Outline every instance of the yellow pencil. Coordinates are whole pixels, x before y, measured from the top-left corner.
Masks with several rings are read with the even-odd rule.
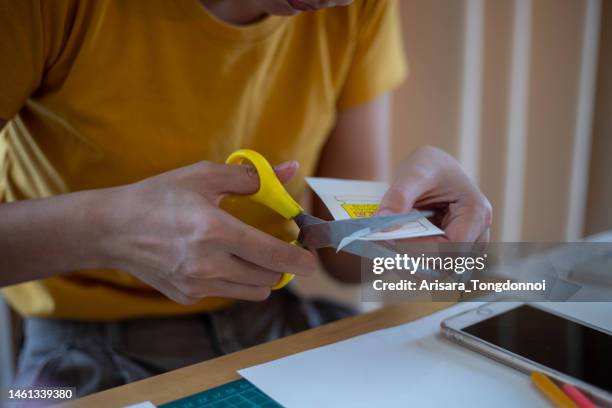
[[[541,392],[558,408],[577,408],[577,405],[556,385],[545,375],[539,372],[532,372],[531,377],[532,381]]]

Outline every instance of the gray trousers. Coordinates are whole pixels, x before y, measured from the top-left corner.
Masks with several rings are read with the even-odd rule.
[[[246,348],[352,315],[354,311],[349,307],[322,300],[308,301],[297,296],[288,289],[274,292],[267,301],[258,303],[240,302],[224,310],[196,315],[141,319],[111,322],[81,322],[65,320],[31,318],[25,320],[25,343],[20,355],[16,386],[68,386],[77,388],[77,395],[81,396],[138,380]]]

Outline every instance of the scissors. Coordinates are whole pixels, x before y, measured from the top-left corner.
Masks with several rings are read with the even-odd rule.
[[[344,238],[354,236],[362,236],[366,234],[401,225],[425,217],[431,216],[432,212],[421,212],[417,211],[401,214],[330,221],[326,221],[306,213],[302,207],[291,197],[277,177],[272,167],[264,156],[253,150],[247,149],[240,149],[231,154],[226,160],[226,164],[250,164],[255,168],[259,176],[260,186],[257,192],[246,197],[268,207],[286,219],[295,221],[300,230],[297,240],[290,242],[295,245],[299,245],[307,249],[316,249],[330,247],[338,249]],[[390,246],[377,242],[362,240],[354,240],[350,244],[341,246],[339,250],[368,258],[385,257],[393,257],[397,253]],[[280,280],[272,289],[279,289],[286,286],[295,276],[288,272],[284,272]]]

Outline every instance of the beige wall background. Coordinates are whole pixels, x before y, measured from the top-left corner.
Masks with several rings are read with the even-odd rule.
[[[401,0],[405,47],[411,69],[410,79],[396,94],[394,130],[394,159],[399,160],[406,152],[422,144],[432,144],[445,149],[458,158],[490,199],[494,208],[493,239],[507,241],[532,240],[554,241],[579,239],[585,235],[612,228],[612,165],[608,159],[612,152],[612,7],[609,0],[432,0]]]
[[[419,145],[430,144],[443,148],[459,159],[472,178],[477,181],[492,203],[494,210],[492,241],[569,241],[612,228],[612,70],[612,0],[400,0],[405,47],[410,66],[410,77],[395,94],[393,157],[395,163]],[[319,278],[300,283],[301,289],[309,293],[321,293],[350,300],[358,299],[358,289],[342,287],[321,274]]]
[[[612,1],[604,0],[602,7],[601,22],[602,20],[599,54],[595,114],[592,149],[589,178],[589,190],[585,233],[592,233],[612,228],[612,96]]]

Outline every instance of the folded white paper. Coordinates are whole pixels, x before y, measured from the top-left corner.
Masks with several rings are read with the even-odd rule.
[[[450,316],[479,306],[477,302],[465,302],[413,322],[363,335],[306,351],[238,371],[242,376],[287,408],[334,407],[378,407],[382,408],[467,406],[474,407],[546,407],[550,404],[531,383],[529,376],[443,338],[439,335],[441,321]],[[543,303],[539,305],[612,331],[612,303]]]
[[[143,401],[145,402],[142,402],[131,405],[124,407],[125,408],[156,408],[156,407],[152,402],[148,401]]]
[[[305,179],[311,188],[321,199],[336,220],[343,219],[367,217],[375,214],[378,209],[383,196],[389,187],[387,183],[382,182],[309,177]],[[339,249],[357,239],[374,241],[379,240],[390,240],[440,235],[444,233],[424,217],[415,221],[409,222],[397,229],[391,231],[377,232],[345,238],[340,244]]]

